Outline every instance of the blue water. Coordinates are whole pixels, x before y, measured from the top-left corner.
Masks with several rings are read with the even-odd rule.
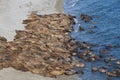
[[[100,50],[104,49],[106,44],[112,46],[107,54],[104,54],[105,57],[107,57],[111,55],[115,57],[120,61],[120,0],[66,0],[64,4],[64,7],[65,13],[70,14],[76,16],[77,19],[74,21],[76,21],[76,25],[74,25],[74,27],[75,31],[71,34],[72,37],[78,41],[82,41],[86,42],[90,44],[96,44],[99,46],[92,46],[92,50],[93,50],[95,54],[100,54]],[[103,65],[106,66],[106,65],[103,61],[99,61],[97,62],[90,63],[88,62],[84,62],[88,65],[87,66],[85,69],[85,73],[83,76],[79,76],[83,79],[81,80],[106,80],[107,76],[99,73],[92,73],[90,70],[91,66],[99,66]],[[93,17],[93,20],[89,21],[91,22],[86,23],[80,19],[80,14],[82,13],[87,14]],[[120,69],[120,65],[116,67],[111,67],[107,66],[110,69]],[[81,26],[86,30],[84,31],[80,31],[79,32],[78,27]],[[120,77],[114,78],[114,77],[110,79],[113,80],[120,80]],[[90,28],[90,26],[96,26],[96,28]],[[92,31],[95,33],[90,33],[88,32]]]

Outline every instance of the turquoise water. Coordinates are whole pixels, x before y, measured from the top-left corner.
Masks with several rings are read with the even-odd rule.
[[[92,48],[91,48],[95,54],[100,54],[104,56],[105,58],[112,55],[113,56],[119,61],[120,61],[120,0],[66,0],[64,4],[64,7],[65,13],[73,15],[77,17],[76,21],[76,25],[74,26],[75,30],[71,35],[72,37],[78,41],[86,42],[90,44],[97,44],[97,46],[92,46]],[[115,66],[113,61],[113,63],[110,63],[114,65],[114,66],[111,67],[107,66],[101,59],[101,61],[90,63],[88,62],[84,62],[88,65],[87,66],[84,71],[86,73],[82,76],[79,76],[84,80],[106,80],[107,76],[103,74],[97,73],[92,73],[90,70],[91,66],[104,66],[109,67],[107,68],[111,70],[114,69],[119,69],[120,71],[120,65],[116,65]],[[81,13],[87,14],[91,16],[92,16],[93,20],[89,21],[91,22],[86,23],[80,19],[80,17]],[[109,52],[105,54],[101,54],[100,51],[105,49],[106,45],[110,45]],[[78,27],[81,26],[86,30],[84,31],[80,31],[79,32]],[[120,77],[114,78],[116,77],[111,77],[111,80],[120,80]],[[91,26],[96,26],[96,28],[91,28]],[[92,31],[92,33],[88,33],[91,31]]]

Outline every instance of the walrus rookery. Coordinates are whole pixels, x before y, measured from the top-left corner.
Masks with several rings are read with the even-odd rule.
[[[32,73],[39,74],[43,76],[53,77],[56,76],[60,75],[65,74],[69,71],[75,67],[75,63],[77,64],[81,63],[80,64],[82,63],[78,61],[78,62],[73,60],[73,54],[75,54],[77,47],[76,42],[70,37],[70,33],[73,29],[72,30],[73,23],[74,25],[73,17],[69,15],[61,14],[42,15],[39,15],[33,14],[29,16],[29,18],[23,21],[23,24],[25,24],[25,30],[16,30],[16,34],[14,40],[12,41],[7,41],[4,37],[0,37],[0,66],[1,70],[3,68],[12,67],[18,70],[27,71],[31,71]]]

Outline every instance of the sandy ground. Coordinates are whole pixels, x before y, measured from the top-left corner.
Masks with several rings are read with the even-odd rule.
[[[24,29],[24,25],[22,24],[22,20],[26,19],[28,14],[29,15],[32,11],[32,13],[45,14],[59,13],[63,13],[63,7],[62,5],[64,0],[0,0],[0,36],[5,36],[9,41],[12,40],[13,40],[15,34],[15,30],[17,30]],[[43,77],[35,74],[33,74],[29,72],[23,72],[16,70],[12,68],[8,68],[6,69],[0,70],[0,80],[80,80],[77,76],[73,75],[75,76],[60,76],[56,78],[57,79]]]

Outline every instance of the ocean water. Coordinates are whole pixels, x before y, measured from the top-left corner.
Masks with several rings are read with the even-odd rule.
[[[92,48],[91,48],[95,54],[99,54],[104,56],[106,58],[110,56],[116,57],[119,62],[120,60],[120,0],[66,0],[64,4],[64,7],[65,13],[70,14],[76,16],[76,23],[74,26],[75,31],[70,35],[75,39],[75,40],[89,43],[90,44],[94,44],[98,46],[92,46]],[[87,66],[84,71],[85,74],[81,76],[82,80],[107,80],[108,76],[104,74],[99,73],[92,73],[90,69],[91,69],[92,66],[96,66],[98,67],[105,66],[110,70],[115,69],[119,69],[120,71],[120,65],[115,65],[113,61],[111,64],[113,65],[112,67],[108,66],[101,60],[102,61],[92,62],[84,62],[88,65]],[[82,14],[86,14],[92,16],[93,20],[90,20],[92,21],[86,23],[80,19],[80,15]],[[107,47],[105,46],[109,46],[110,47],[108,52],[104,54],[102,54],[99,52],[103,50]],[[111,77],[110,80],[120,80],[120,77]],[[86,30],[84,31],[80,31],[78,30],[79,26],[81,26]],[[97,27],[92,27],[92,26],[96,26]]]

